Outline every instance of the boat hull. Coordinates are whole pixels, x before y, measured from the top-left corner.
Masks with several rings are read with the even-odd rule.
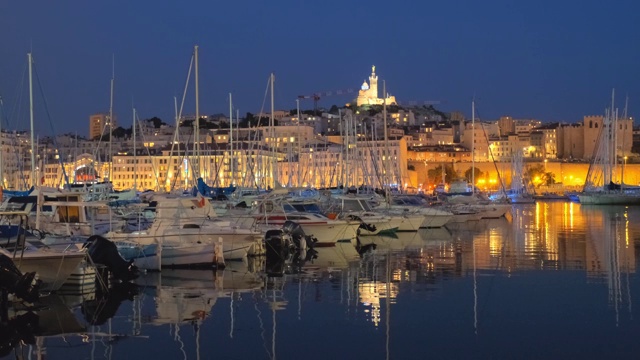
[[[19,253],[13,261],[21,272],[36,272],[38,279],[42,281],[41,290],[48,291],[58,291],[69,278],[71,274],[75,271],[86,256],[86,252],[69,252],[64,254],[55,252],[38,251],[37,253],[31,254],[25,253],[23,257],[19,259]]]
[[[587,194],[585,193],[577,195],[580,203],[584,205],[640,205],[640,195],[636,194],[612,193],[601,193]]]
[[[162,267],[191,267],[213,265],[216,261],[216,244],[222,238],[222,255],[225,260],[239,260],[245,258],[251,251],[256,249],[258,242],[262,241],[261,235],[253,234],[211,234],[185,233],[185,229],[181,229],[181,233],[167,233],[160,238],[143,232],[131,234],[111,234],[108,238],[116,243],[121,254],[126,260],[133,260],[135,265],[143,269],[158,270]]]

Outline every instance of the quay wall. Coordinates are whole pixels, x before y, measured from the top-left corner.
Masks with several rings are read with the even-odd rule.
[[[555,162],[547,162],[524,162],[524,168],[539,165],[554,175],[556,184],[549,188],[558,187],[570,190],[578,190],[583,187],[589,168],[589,163]],[[438,162],[424,163],[424,161],[409,161],[408,166],[413,165],[414,171],[410,171],[410,186],[427,188],[441,182],[441,178],[437,179],[428,178],[427,172],[443,165],[449,167],[453,166],[458,176],[463,177],[466,171],[472,167],[472,162]],[[483,176],[476,180],[476,185],[487,190],[498,189],[499,185],[498,174],[507,187],[511,182],[511,162],[476,162],[475,167],[482,171]],[[640,185],[640,164],[619,164],[613,178],[618,182],[624,175],[624,183],[631,185]]]

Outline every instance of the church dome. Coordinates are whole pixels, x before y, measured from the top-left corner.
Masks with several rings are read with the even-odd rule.
[[[365,81],[367,80],[365,80],[362,85],[361,88],[363,90],[368,90],[369,88],[369,86],[367,82]]]

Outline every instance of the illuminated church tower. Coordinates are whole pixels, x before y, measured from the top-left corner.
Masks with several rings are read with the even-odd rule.
[[[368,105],[383,105],[384,99],[378,97],[378,77],[375,72],[375,64],[372,68],[372,72],[369,78],[369,83],[365,80],[362,85],[357,98],[357,106]],[[388,94],[382,94],[387,96],[386,103],[387,105],[396,104],[395,96],[388,96]]]

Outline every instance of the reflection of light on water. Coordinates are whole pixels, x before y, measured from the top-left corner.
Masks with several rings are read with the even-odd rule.
[[[359,292],[360,296],[360,302],[366,307],[364,310],[365,313],[370,313],[371,320],[374,324],[374,326],[378,326],[380,322],[380,295],[376,288],[377,284],[373,282],[361,282],[358,287]]]
[[[568,229],[573,232],[574,226],[574,207],[575,203],[571,202],[567,202],[563,204],[563,213],[562,211],[563,219],[563,228]]]
[[[629,246],[629,225],[628,214],[626,210],[624,214],[625,224],[625,246],[628,250]]]
[[[500,255],[502,251],[502,236],[496,231],[494,230],[489,232],[488,237],[489,238],[490,256],[494,257],[495,256],[500,256]]]
[[[361,280],[358,285],[358,290],[360,298],[360,303],[365,307],[364,311],[366,314],[370,314],[370,320],[376,327],[380,324],[381,308],[381,299],[384,299],[392,304],[396,303],[396,299],[399,292],[399,287],[397,283],[389,283],[389,296],[387,296],[387,283],[379,281],[365,281]],[[394,277],[401,277],[401,270],[394,270]]]

